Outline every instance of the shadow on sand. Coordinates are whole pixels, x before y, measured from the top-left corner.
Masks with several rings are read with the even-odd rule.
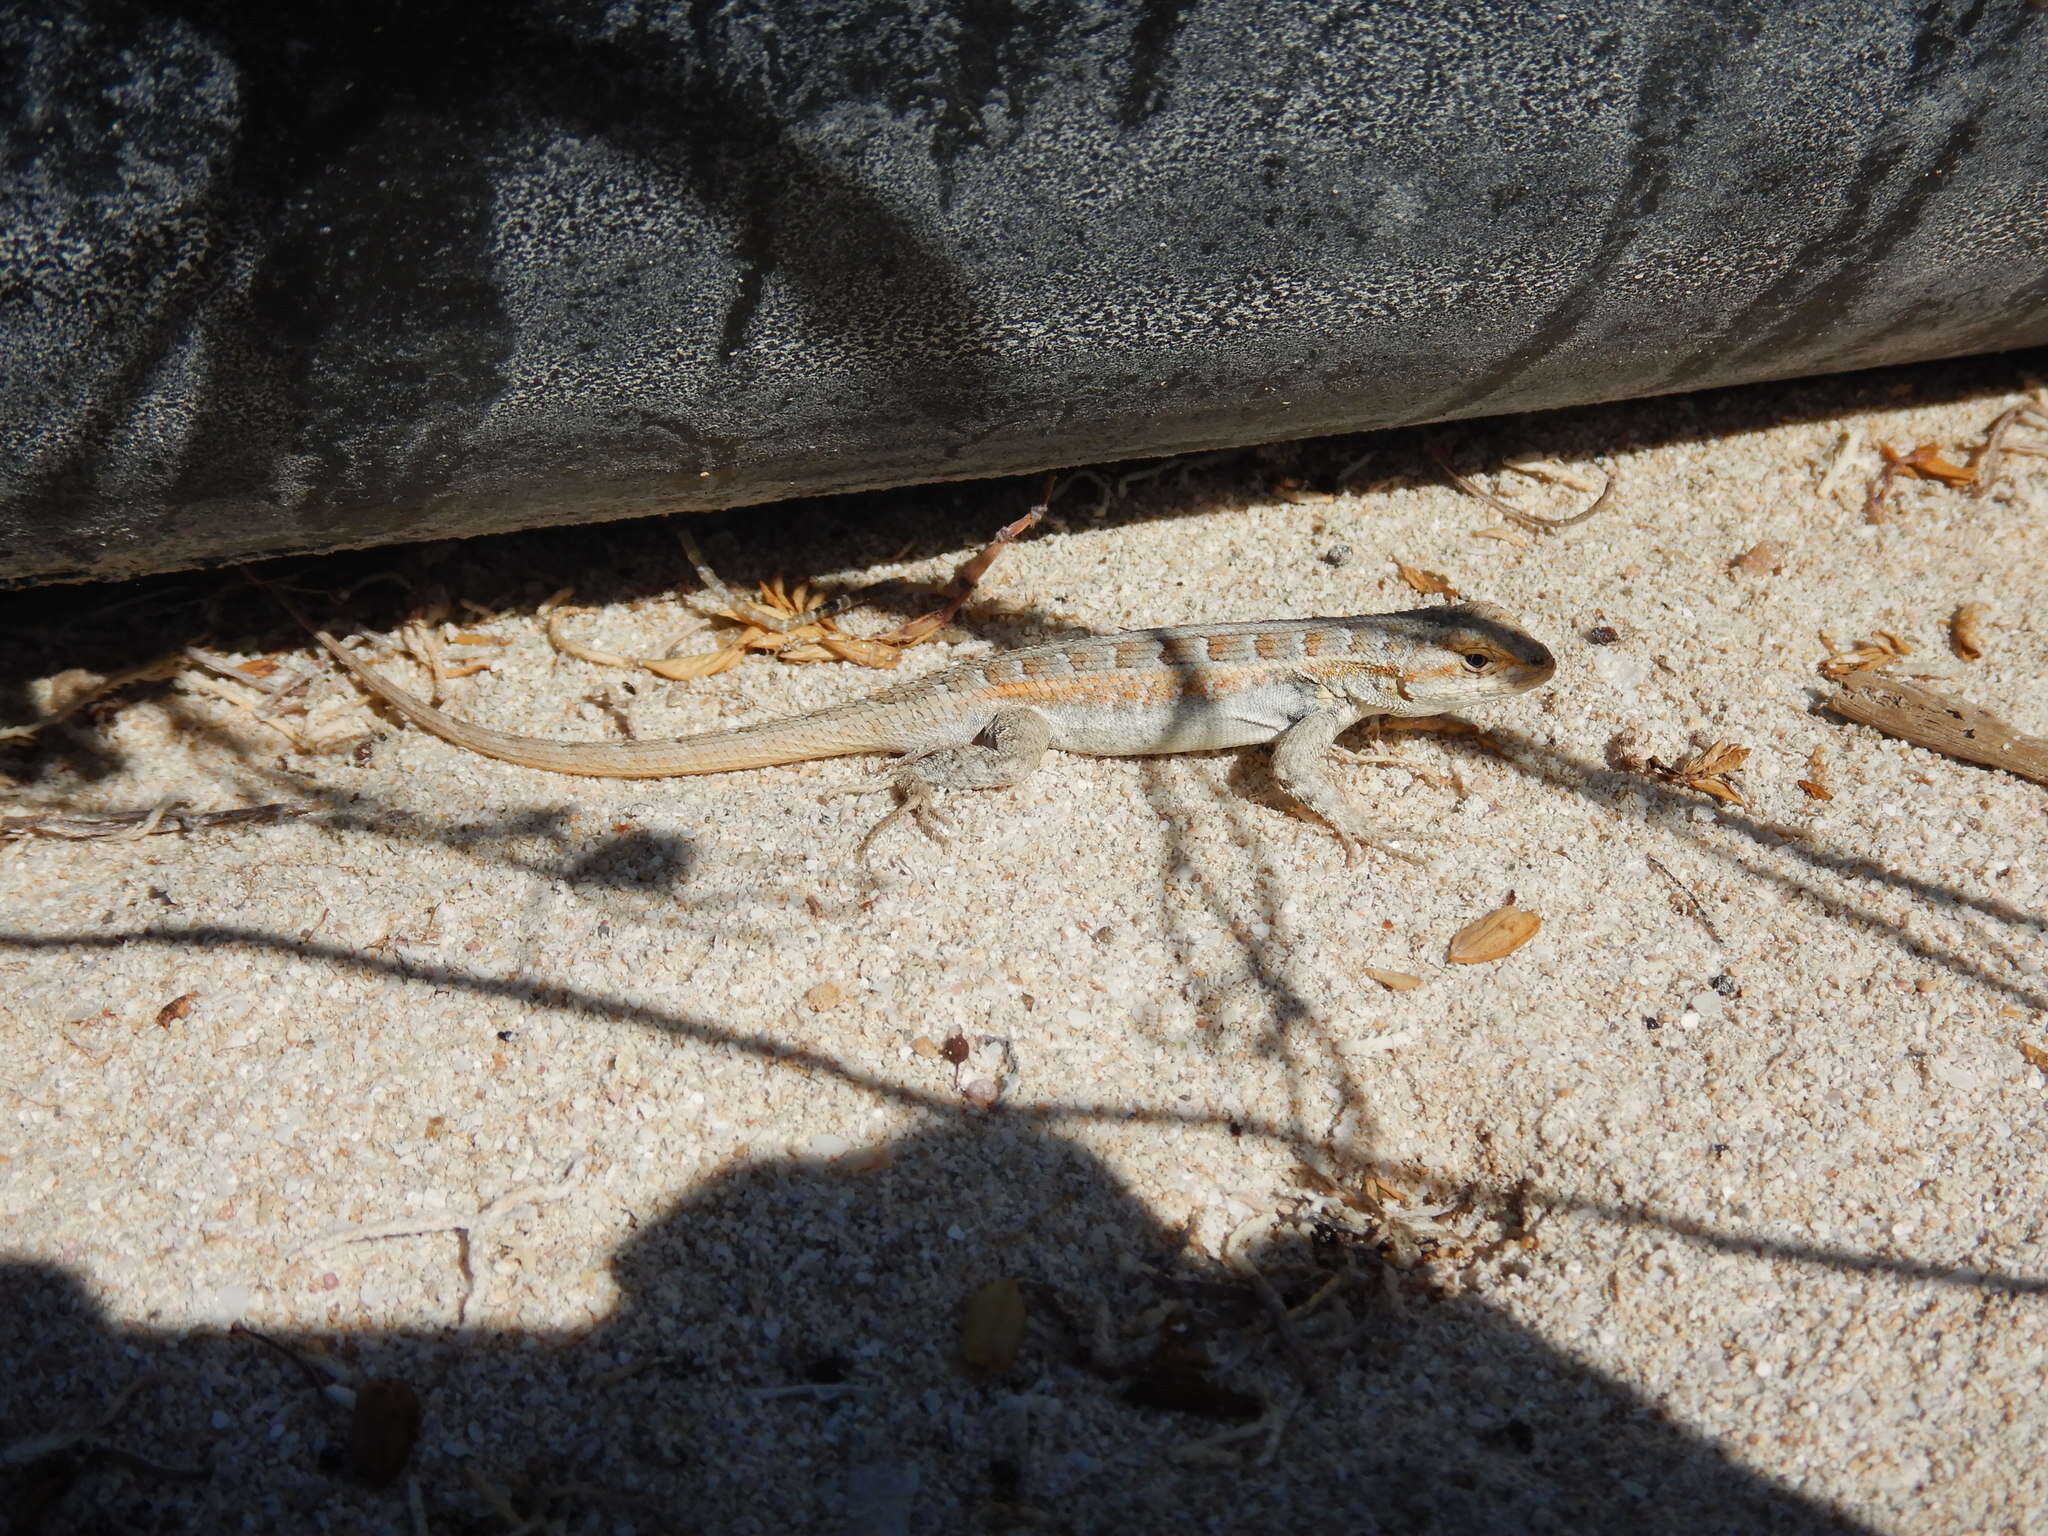
[[[39,1264],[0,1268],[0,1424],[16,1531],[290,1530],[573,1531],[1047,1531],[1821,1532],[1864,1528],[1743,1468],[1628,1387],[1559,1353],[1482,1298],[1442,1293],[1384,1243],[1307,1210],[1248,1248],[1249,1265],[1199,1259],[1079,1146],[1002,1115],[947,1119],[880,1152],[822,1164],[758,1161],[708,1182],[622,1245],[612,1265],[619,1305],[585,1332],[532,1332],[483,1326],[321,1333],[277,1341],[342,1363],[354,1382],[403,1381],[425,1411],[410,1463],[383,1490],[364,1485],[377,1438],[351,1445],[351,1409],[247,1331],[158,1331],[106,1318],[74,1274]],[[1020,1352],[1007,1373],[977,1377],[960,1359],[968,1297],[1014,1280],[1026,1312]],[[279,1285],[318,1287],[351,1256],[334,1254],[282,1268]],[[95,1437],[38,1451],[25,1440],[92,1425],[117,1400],[121,1412]],[[393,1394],[365,1391],[357,1418],[374,1432]],[[601,1180],[586,1170],[565,1200],[603,1200]],[[500,1250],[479,1242],[478,1275],[491,1279]]]

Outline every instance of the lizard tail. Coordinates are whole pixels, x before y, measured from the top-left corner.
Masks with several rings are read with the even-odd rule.
[[[723,772],[895,749],[878,739],[872,723],[834,715],[852,716],[855,711],[825,711],[797,720],[778,720],[664,742],[564,742],[503,732],[453,717],[371,670],[322,630],[314,638],[368,691],[412,723],[456,745],[485,756],[558,773],[607,778],[651,778]]]

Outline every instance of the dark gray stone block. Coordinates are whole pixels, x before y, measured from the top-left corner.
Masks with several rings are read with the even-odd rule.
[[[28,4],[1,13],[0,580],[107,577],[264,555],[741,503],[1670,391],[2048,342],[2048,15],[2022,4],[1692,1],[1615,8],[1169,0],[741,0],[548,6],[493,3]]]

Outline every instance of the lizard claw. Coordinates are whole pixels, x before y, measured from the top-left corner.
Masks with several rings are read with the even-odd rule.
[[[1361,861],[1365,848],[1371,848],[1402,861],[1419,866],[1427,866],[1426,858],[1393,845],[1388,839],[1421,840],[1421,834],[1404,831],[1373,829],[1356,826],[1339,827],[1333,826],[1333,830],[1344,852],[1346,867],[1354,867]]]
[[[948,846],[950,825],[934,803],[931,790],[921,779],[906,775],[882,782],[854,787],[853,791],[866,792],[882,789],[893,789],[899,797],[899,803],[874,825],[864,837],[857,852],[857,861],[864,867],[868,867],[870,850],[881,834],[896,821],[908,816],[922,833],[942,847]]]

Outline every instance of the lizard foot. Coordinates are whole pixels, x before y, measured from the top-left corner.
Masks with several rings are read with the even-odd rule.
[[[899,803],[874,825],[863,838],[856,855],[857,863],[868,868],[870,851],[881,834],[898,820],[908,816],[922,833],[942,847],[949,845],[949,824],[938,808],[929,785],[915,775],[901,774],[883,783],[856,787],[857,792],[891,789],[899,796]]]
[[[1326,808],[1318,807],[1317,814],[1331,829],[1343,850],[1347,867],[1355,866],[1362,859],[1364,849],[1371,848],[1410,864],[1427,866],[1427,859],[1397,846],[1391,840],[1410,841],[1426,841],[1426,834],[1400,829],[1377,828],[1349,816],[1332,817]]]

